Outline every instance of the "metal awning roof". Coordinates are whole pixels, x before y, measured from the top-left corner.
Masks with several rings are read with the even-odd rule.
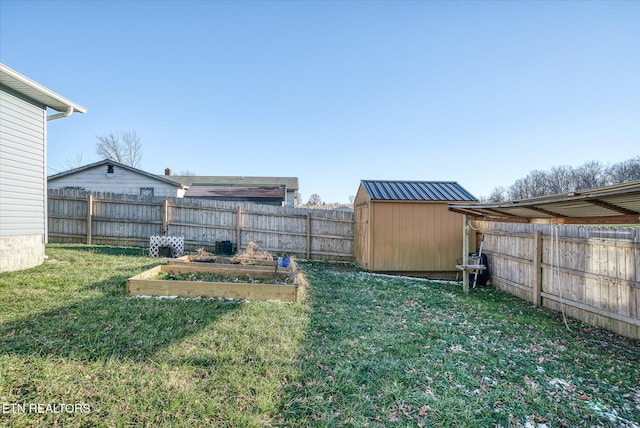
[[[640,223],[640,180],[626,183],[610,186],[536,198],[496,203],[449,203],[449,210],[487,221],[542,223],[579,224],[635,224]]]

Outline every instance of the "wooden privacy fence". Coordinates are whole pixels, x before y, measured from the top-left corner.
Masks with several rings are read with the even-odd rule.
[[[640,229],[486,222],[476,222],[480,232],[484,234],[483,252],[487,253],[492,284],[504,291],[539,305],[563,312],[567,315],[632,338],[640,339]]]
[[[157,235],[183,236],[186,250],[201,248],[214,252],[216,242],[230,241],[241,251],[251,240],[266,250],[275,253],[285,253],[308,259],[347,261],[353,261],[353,213],[348,211],[309,210],[297,208],[271,206],[248,203],[176,198],[142,197],[136,195],[104,194],[49,190],[48,197],[48,230],[49,242],[62,243],[90,243],[95,244],[140,247],[148,248],[150,236]]]

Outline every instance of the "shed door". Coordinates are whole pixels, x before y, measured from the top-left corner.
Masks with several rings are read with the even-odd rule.
[[[369,230],[369,204],[357,206],[355,209],[355,220],[356,234],[354,244],[355,244],[355,261],[365,268],[369,268],[369,247],[370,243]]]

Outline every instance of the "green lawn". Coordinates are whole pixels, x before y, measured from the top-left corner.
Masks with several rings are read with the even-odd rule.
[[[370,274],[345,264],[299,263],[310,281],[307,299],[301,303],[219,301],[214,299],[127,299],[124,295],[126,278],[157,264],[136,249],[75,245],[48,245],[49,261],[40,267],[22,272],[0,274],[0,426],[130,427],[263,426],[370,426],[479,426],[601,426],[640,427],[640,343],[570,321],[568,331],[560,316],[484,286],[463,295],[460,285]]]

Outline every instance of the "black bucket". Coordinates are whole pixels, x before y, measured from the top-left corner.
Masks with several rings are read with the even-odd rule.
[[[233,244],[232,242],[227,240],[228,241],[217,241],[215,245],[216,249],[216,254],[221,255],[232,255],[233,253]]]

